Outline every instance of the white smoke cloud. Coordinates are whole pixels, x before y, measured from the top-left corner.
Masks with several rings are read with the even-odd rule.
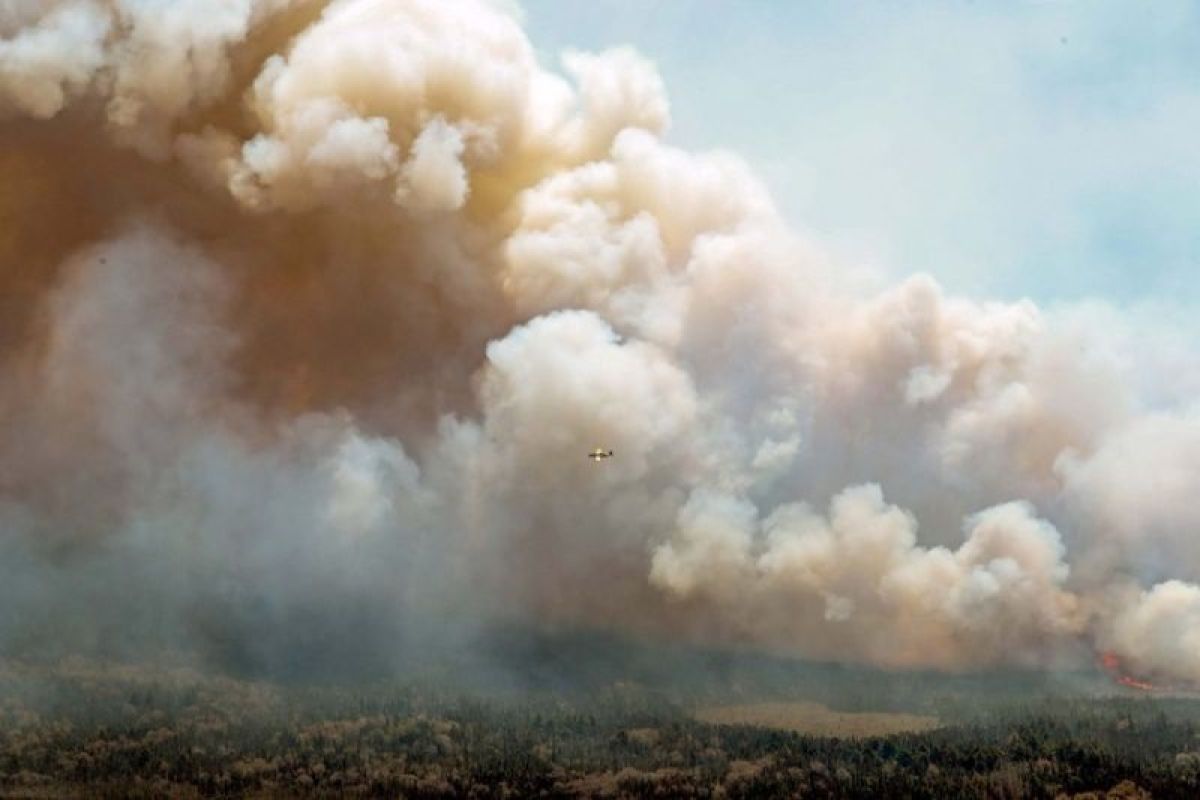
[[[1123,664],[1141,674],[1195,682],[1200,681],[1200,591],[1196,585],[1172,580],[1157,585],[1143,592],[1116,614],[1107,637],[1107,644],[1118,656]]]
[[[1200,426],[1159,347],[1093,309],[1061,310],[950,297],[925,276],[865,291],[859,281],[783,226],[763,188],[734,155],[686,153],[662,143],[670,112],[654,66],[630,51],[568,55],[563,78],[538,64],[514,17],[484,3],[405,0],[152,5],[97,0],[6,11],[0,48],[0,140],[0,208],[15,225],[0,247],[6,303],[0,323],[0,423],[16,433],[0,444],[0,607],[0,643],[99,646],[116,629],[130,646],[187,644],[219,657],[277,666],[331,638],[389,659],[438,627],[505,621],[593,626],[902,667],[968,668],[1059,664],[1088,643],[1111,647],[1131,667],[1186,680],[1200,679],[1188,652],[1200,567],[1191,497],[1200,481]],[[584,457],[595,446],[616,451],[603,463]]]
[[[0,43],[0,99],[15,110],[40,118],[50,118],[61,111],[70,97],[78,95],[85,89],[104,59],[103,41],[109,32],[110,20],[96,5],[85,2],[52,5],[44,17],[39,19],[31,14],[22,26],[17,19],[3,18],[3,28],[18,28]],[[13,17],[20,17],[15,10],[8,13]]]
[[[1056,638],[1080,633],[1084,622],[1077,599],[1064,589],[1068,571],[1060,538],[1052,526],[1033,517],[1028,506],[1012,503],[988,509],[968,520],[966,540],[954,551],[941,547],[927,548],[917,545],[917,523],[910,513],[885,503],[878,485],[849,488],[833,499],[828,518],[815,514],[806,504],[780,506],[759,524],[752,504],[726,497],[694,495],[681,512],[675,536],[655,552],[650,579],[679,596],[713,592],[719,607],[734,606],[742,624],[764,641],[835,657],[846,646],[875,662],[895,666],[913,666],[931,662],[950,667],[977,666],[1006,660],[1037,662]]]

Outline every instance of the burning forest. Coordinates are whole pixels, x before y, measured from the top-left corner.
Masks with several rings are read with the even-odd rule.
[[[433,653],[474,653],[493,630],[590,631],[681,647],[724,648],[835,664],[968,675],[996,669],[1053,673],[1100,668],[1120,684],[1153,693],[1200,683],[1200,422],[1189,375],[1132,316],[1088,302],[1052,306],[958,296],[924,274],[894,283],[862,276],[785,222],[767,189],[735,153],[686,151],[670,143],[668,91],[653,62],[626,47],[545,62],[508,6],[476,0],[177,0],[21,0],[0,5],[0,656],[12,659],[81,656],[123,660],[174,652],[200,668],[277,678],[311,674],[399,674]]]

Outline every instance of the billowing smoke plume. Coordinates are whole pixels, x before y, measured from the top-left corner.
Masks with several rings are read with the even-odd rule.
[[[538,64],[516,21],[490,4],[441,0],[176,0],[20,0],[0,5],[0,648],[7,654],[48,646],[117,650],[172,646],[282,668],[316,651],[390,660],[435,638],[494,623],[601,628],[849,661],[954,669],[1075,664],[1104,649],[1143,673],[1200,682],[1200,416],[1153,361],[1155,346],[1091,307],[1058,311],[950,297],[924,276],[868,292],[781,224],[765,191],[735,157],[684,153],[662,143],[669,107],[653,66],[629,50],[565,57],[565,78]],[[594,464],[585,455],[595,445],[615,450],[615,458]]]

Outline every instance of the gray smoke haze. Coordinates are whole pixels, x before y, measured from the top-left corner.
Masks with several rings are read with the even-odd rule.
[[[409,649],[493,623],[589,628],[876,665],[949,669],[1078,666],[1105,649],[1141,675],[1200,682],[1200,418],[1189,385],[1136,320],[1089,306],[1053,310],[948,296],[928,277],[872,288],[786,229],[762,187],[734,155],[686,153],[663,144],[669,105],[654,66],[629,50],[566,56],[564,77],[539,64],[515,19],[495,5],[463,0],[17,1],[0,4],[0,627],[0,651],[178,647],[279,668],[315,653],[395,660]],[[597,444],[618,456],[597,466],[584,457]]]

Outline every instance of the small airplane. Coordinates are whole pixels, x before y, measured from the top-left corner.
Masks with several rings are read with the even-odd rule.
[[[612,449],[604,450],[600,448],[597,448],[588,454],[588,458],[598,463],[602,460],[610,458],[614,455]]]

